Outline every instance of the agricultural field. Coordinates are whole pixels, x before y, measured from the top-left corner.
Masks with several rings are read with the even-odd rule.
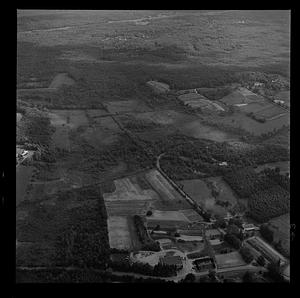
[[[237,105],[237,106],[245,104],[253,103],[255,102],[260,103],[258,102],[266,101],[260,96],[259,96],[245,88],[240,88],[227,95],[221,99],[219,100],[229,106],[233,106]]]
[[[168,85],[164,83],[155,81],[148,81],[147,84],[149,86],[154,90],[154,92],[160,93],[164,93],[169,91],[170,89]]]
[[[197,93],[186,93],[188,94],[183,94],[178,96],[179,100],[181,100],[184,104],[189,106],[194,109],[200,108],[201,110],[206,111],[211,111],[215,112],[220,111],[226,111],[219,105],[209,100],[202,95]]]
[[[130,250],[132,247],[131,240],[131,236],[129,228],[127,219],[126,217],[116,216],[109,216],[107,223],[109,239],[109,244],[111,248]]]
[[[30,166],[25,166],[19,165],[16,169],[16,203],[17,205],[23,201],[26,194],[26,191],[32,175],[34,168]]]
[[[69,151],[70,151],[70,146],[69,133],[69,129],[66,127],[62,126],[60,127],[56,127],[56,129],[52,136],[53,143],[56,148],[63,149]]]
[[[217,193],[216,199],[225,202],[229,202],[231,206],[234,206],[237,202],[238,199],[231,188],[230,187],[224,180],[222,177],[210,177],[203,180],[212,182],[218,194]]]
[[[64,73],[60,73],[55,76],[53,80],[49,86],[49,88],[57,89],[65,85],[69,86],[75,84],[74,80],[67,75],[69,74]]]
[[[153,210],[152,215],[146,217],[148,222],[155,221],[155,222],[164,221],[172,221],[177,222],[175,221],[184,222],[190,222],[190,221],[182,212],[178,211],[165,211]]]
[[[287,113],[280,117],[272,120],[268,120],[264,123],[260,123],[244,114],[245,113],[234,113],[234,115],[229,115],[225,117],[218,117],[210,118],[206,117],[210,124],[216,125],[222,129],[222,126],[235,129],[241,129],[255,136],[260,136],[260,135],[273,132],[275,130],[281,129],[285,125],[290,125],[290,117]]]
[[[103,102],[103,104],[108,111],[113,114],[117,114],[131,112],[139,113],[142,112],[146,112],[151,111],[148,107],[144,105],[137,101],[133,100],[124,100],[120,101],[109,101]]]
[[[191,180],[184,180],[179,183],[183,185],[183,190],[203,208],[212,212],[213,214],[218,215],[226,216],[227,212],[226,208],[216,204],[217,199],[212,196],[211,188],[207,184],[205,180],[197,179]],[[223,199],[220,200],[230,200],[231,203],[236,202],[236,200],[228,186],[224,187],[223,180],[221,183],[222,189],[220,185],[220,179],[219,181],[219,186],[221,190],[222,196],[220,193],[219,197]],[[223,195],[223,194],[225,194],[225,199]]]
[[[49,114],[52,125],[62,125],[64,124],[72,129],[81,126],[88,125],[88,119],[84,110],[51,110],[51,113]]]
[[[181,126],[179,126],[179,130],[184,134],[188,136],[194,137],[200,139],[206,139],[218,142],[221,142],[237,140],[240,138],[236,136],[213,127],[201,123],[201,120],[196,120],[184,124]]]

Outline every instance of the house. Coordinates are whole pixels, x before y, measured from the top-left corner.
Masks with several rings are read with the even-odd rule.
[[[221,239],[223,235],[222,234],[218,229],[207,229],[205,232],[205,237],[206,235],[207,239],[211,240],[216,239]]]
[[[257,234],[260,229],[259,227],[258,227],[253,224],[242,224],[242,233],[243,233],[245,237],[246,236],[248,237],[257,235]]]
[[[278,104],[282,104],[282,105],[286,103],[282,100],[276,100],[275,98],[274,103]]]
[[[182,259],[180,256],[165,256],[160,258],[160,263],[163,265],[175,265],[178,271],[179,270],[183,268]]]
[[[198,271],[208,271],[215,268],[216,267],[214,261],[211,257],[207,256],[194,260],[193,263],[196,267]]]

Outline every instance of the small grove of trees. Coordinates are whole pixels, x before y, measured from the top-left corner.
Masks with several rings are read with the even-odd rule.
[[[177,269],[175,265],[168,265],[159,263],[152,267],[152,266],[147,263],[139,263],[141,262],[130,263],[127,261],[119,261],[117,262],[113,262],[110,264],[111,268],[118,271],[127,272],[132,272],[146,275],[153,276],[168,277],[176,275],[177,271]]]
[[[195,282],[196,278],[194,274],[190,273],[186,275],[183,281],[184,282],[188,283],[192,283]]]
[[[134,219],[134,222],[139,239],[143,246],[142,245],[142,250],[156,251],[160,251],[160,246],[158,242],[156,242],[150,238],[144,225],[144,223],[141,217],[137,215],[135,215],[133,219]]]
[[[268,265],[268,272],[267,274],[273,281],[278,282],[284,282],[284,279],[280,271],[280,268],[278,264],[273,262]]]
[[[229,234],[227,233],[224,237],[224,239],[225,241],[236,249],[240,249],[241,245],[241,242],[239,238],[233,234]]]
[[[254,258],[253,254],[252,254],[250,249],[246,247],[242,247],[239,252],[240,252],[241,255],[245,262],[249,264],[250,263],[252,262]]]
[[[244,274],[243,278],[243,282],[247,283],[251,283],[256,281],[255,280],[253,273],[252,273],[248,271]]]
[[[267,224],[265,224],[260,226],[260,232],[263,238],[270,243],[272,243],[274,238],[274,233]]]
[[[148,210],[146,214],[146,216],[150,216],[154,213],[150,210]]]

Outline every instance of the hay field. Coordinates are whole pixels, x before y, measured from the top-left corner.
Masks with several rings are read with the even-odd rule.
[[[50,114],[50,121],[52,121],[54,125],[63,124],[67,125],[71,128],[76,128],[80,126],[88,125],[88,120],[87,118],[84,110],[56,110],[52,109]]]
[[[195,179],[191,180],[183,180],[179,182],[183,185],[183,190],[193,199],[203,208],[212,212],[212,213],[224,216],[227,214],[227,210],[223,207],[216,205],[216,199],[212,196],[210,188],[209,188],[205,182],[205,180],[198,179]]]
[[[181,213],[185,215],[185,217],[187,217],[189,221],[193,222],[198,221],[203,221],[203,218],[193,209],[187,209],[183,210],[180,210]]]
[[[184,134],[188,136],[191,136],[200,139],[206,139],[218,142],[231,141],[236,140],[237,138],[226,132],[224,132],[216,128],[212,127],[202,124],[200,120],[195,120],[184,124],[183,125],[178,127],[180,131]]]
[[[30,166],[25,166],[19,165],[16,169],[16,203],[17,205],[24,200],[25,197],[28,184],[30,181],[34,168]]]
[[[134,115],[137,119],[146,120],[148,120],[155,123],[164,125],[168,125],[175,124],[183,122],[189,118],[186,114],[180,113],[176,111],[172,110],[157,110],[159,111],[142,113]]]
[[[261,134],[271,132],[275,129],[280,129],[284,125],[290,125],[290,115],[286,114],[278,118],[271,120],[269,120],[264,123],[260,123],[242,113],[235,113],[232,115],[224,117],[212,118],[208,121],[215,123],[220,127],[225,126],[237,128],[240,128],[256,136],[260,136]]]
[[[68,76],[69,75],[65,73],[61,73],[56,75],[49,86],[49,88],[54,88],[56,89],[62,87],[64,85],[70,86],[71,85],[75,84],[75,81]]]
[[[109,244],[111,248],[122,249],[128,250],[132,248],[131,237],[127,219],[126,217],[118,216],[110,216],[107,221],[108,234],[109,240]]]
[[[103,103],[109,112],[115,114],[129,112],[146,112],[150,111],[150,109],[142,103],[135,100],[122,100],[120,101],[107,101]]]
[[[137,184],[132,183],[132,181],[128,178],[125,178],[117,180],[114,181],[116,189],[113,193],[104,193],[103,195],[105,202],[116,201],[132,201],[149,200],[153,200],[157,198],[157,194],[152,190],[147,190],[141,189],[139,185]]]
[[[61,127],[56,127],[56,129],[52,136],[52,140],[55,147],[62,149],[68,150],[69,152],[70,148],[69,131],[70,130],[66,127],[60,126]]]
[[[103,109],[87,109],[86,112],[88,116],[89,117],[97,119],[99,117],[103,116],[108,115],[107,111]]]
[[[200,108],[205,110],[218,111],[224,111],[224,109],[220,106],[204,97],[203,95],[196,93],[192,92],[194,93],[190,93],[179,95],[178,97],[183,103],[193,108]]]
[[[288,112],[284,109],[277,105],[272,104],[268,104],[270,105],[263,109],[260,109],[262,110],[256,112],[257,115],[264,117],[268,119],[281,114],[287,114]]]
[[[179,194],[161,174],[156,170],[151,170],[144,175],[151,186],[159,196],[159,200],[155,201],[155,208],[160,210],[164,210],[173,211],[184,209],[190,209],[191,205]]]
[[[182,212],[178,211],[165,211],[153,210],[153,212],[151,216],[147,216],[147,221],[177,221],[190,222],[190,221]]]
[[[109,145],[113,143],[118,140],[118,134],[121,132],[118,126],[115,122],[111,117],[99,117],[97,118],[93,118],[92,122],[93,122],[90,126],[85,128],[84,132],[80,134],[88,143],[96,148],[98,148],[102,146],[103,145]]]
[[[167,92],[170,90],[169,85],[161,82],[153,81],[148,81],[147,84],[149,86],[154,90],[154,92],[158,93],[162,93]]]
[[[269,222],[271,228],[274,232],[274,241],[277,242],[281,241],[282,245],[282,247],[286,255],[289,256],[290,254],[290,215],[289,213],[272,219]]]

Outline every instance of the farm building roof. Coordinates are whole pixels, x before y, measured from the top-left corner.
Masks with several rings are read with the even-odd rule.
[[[243,224],[243,229],[247,231],[248,230],[258,230],[259,228],[253,224]]]
[[[182,258],[179,256],[165,256],[160,259],[161,263],[165,265],[182,265]]]
[[[18,154],[22,154],[23,150],[22,148],[16,148],[16,153]]]
[[[215,229],[209,229],[205,231],[205,235],[208,236],[221,235],[221,232],[219,230]]]

